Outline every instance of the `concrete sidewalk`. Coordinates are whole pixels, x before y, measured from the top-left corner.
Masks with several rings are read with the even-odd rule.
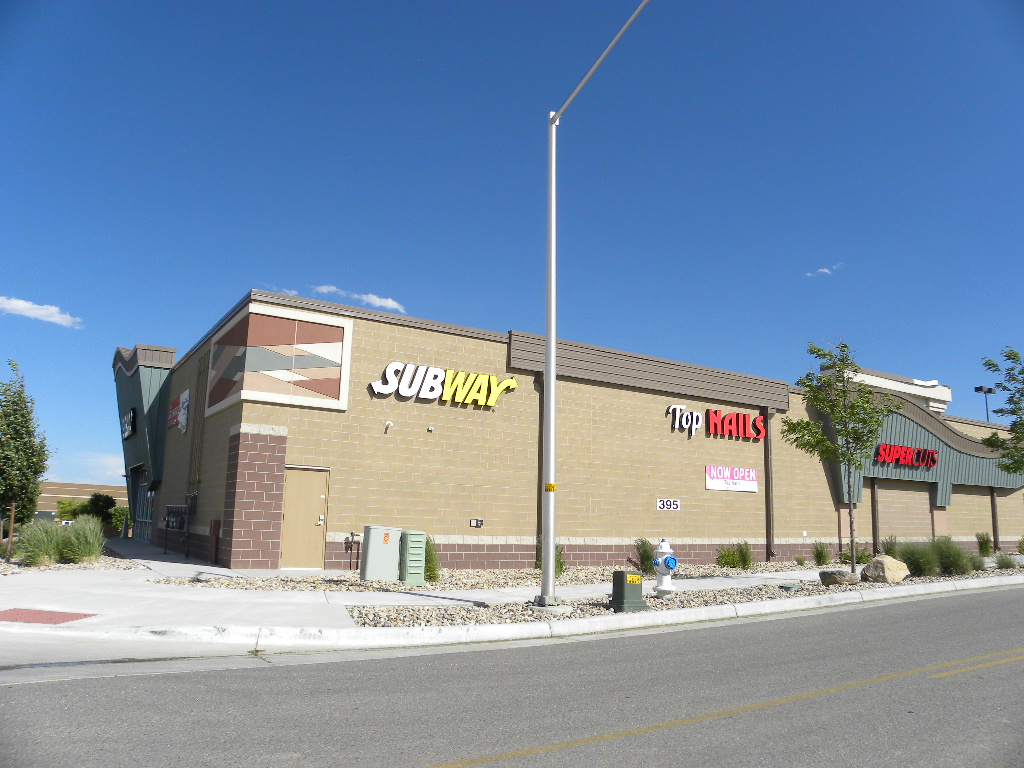
[[[345,607],[350,606],[401,605],[409,606],[490,605],[531,602],[540,589],[536,586],[485,590],[428,590],[384,592],[298,591],[259,591],[153,584],[152,579],[252,575],[310,575],[318,571],[233,571],[161,552],[159,548],[131,540],[112,539],[108,546],[146,567],[134,570],[75,570],[28,572],[0,578],[0,613],[0,638],[7,635],[103,641],[181,640],[193,643],[284,648],[377,648],[563,636],[754,615],[957,590],[1024,584],[1024,576],[996,577],[720,606],[499,625],[395,628],[357,628]],[[788,572],[674,580],[676,590],[709,590],[818,580],[818,569]],[[568,600],[609,597],[611,583],[558,587],[559,596]],[[645,594],[653,588],[654,581],[645,582]],[[0,649],[0,664],[7,663]]]

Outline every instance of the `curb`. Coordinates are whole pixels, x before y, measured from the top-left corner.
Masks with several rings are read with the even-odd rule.
[[[90,630],[51,626],[43,631],[31,625],[10,625],[5,631],[28,633],[44,631],[66,637],[101,640],[140,640],[239,644],[263,649],[297,647],[346,650],[362,650],[556,638],[751,617],[857,603],[876,603],[884,600],[1024,584],[1024,575],[982,578],[803,597],[648,612],[625,613],[607,616],[509,624],[334,629],[318,628],[257,626],[161,626]]]

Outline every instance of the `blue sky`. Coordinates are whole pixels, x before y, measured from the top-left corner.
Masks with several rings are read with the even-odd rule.
[[[114,483],[123,471],[111,363],[115,347],[153,344],[188,349],[250,288],[278,290],[486,329],[544,332],[547,121],[633,11],[636,0],[533,2],[205,2],[6,0],[0,10],[0,357],[19,362],[52,448],[51,479]],[[1024,6],[1010,0],[777,2],[652,0],[563,118],[559,131],[559,336],[572,340],[791,381],[807,370],[806,343],[850,342],[862,366],[940,382],[954,388],[950,413],[984,419],[982,358],[1023,343],[1019,292],[1024,266]]]

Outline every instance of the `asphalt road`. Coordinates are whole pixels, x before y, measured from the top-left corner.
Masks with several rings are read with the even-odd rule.
[[[1024,587],[970,593],[594,638],[409,651],[219,658],[33,668],[6,672],[0,698],[0,765],[20,768],[150,766],[342,767],[569,766],[642,767],[661,766],[847,766],[877,764],[897,766],[1020,768],[1024,765]]]

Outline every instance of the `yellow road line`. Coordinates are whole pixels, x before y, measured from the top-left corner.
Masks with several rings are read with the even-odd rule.
[[[971,666],[941,673],[929,676],[932,678],[941,678],[946,676],[974,670],[992,666],[1008,662],[1024,660],[1024,656],[1013,657]]]
[[[678,727],[760,710],[775,706],[802,701],[830,694],[862,687],[943,668],[1024,651],[1023,647],[919,668],[815,691],[660,723],[585,737],[578,739],[428,766],[424,768],[467,768],[580,747],[626,737],[646,734]],[[996,664],[1017,659],[1004,659],[990,664]],[[976,667],[969,667],[954,672],[965,671]]]

